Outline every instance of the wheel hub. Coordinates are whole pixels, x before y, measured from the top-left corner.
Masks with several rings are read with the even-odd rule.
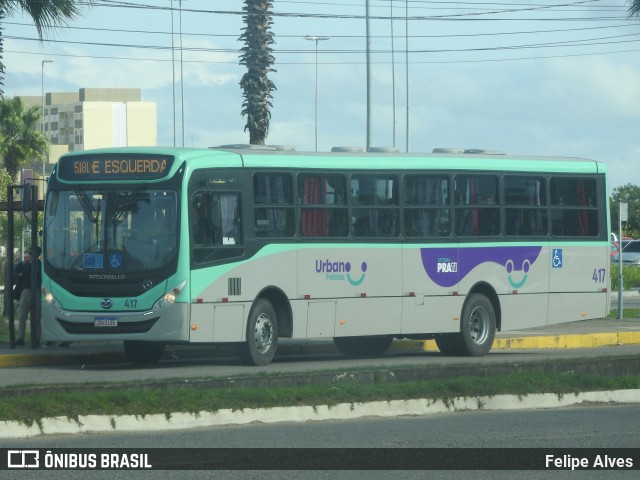
[[[273,326],[270,317],[266,314],[262,312],[257,319],[255,325],[255,346],[260,353],[264,353],[269,350],[273,341]]]
[[[489,333],[490,318],[488,313],[483,307],[477,307],[472,312],[470,318],[469,325],[470,337],[475,344],[482,345],[487,340]]]

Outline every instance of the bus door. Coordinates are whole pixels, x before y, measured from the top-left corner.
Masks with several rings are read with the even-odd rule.
[[[232,177],[217,176],[197,182],[190,190],[188,198],[189,234],[189,243],[191,259],[191,287],[192,297],[190,317],[191,321],[190,340],[197,342],[236,342],[244,340],[246,306],[242,301],[241,274],[233,273],[228,264],[242,259],[244,252],[244,241],[242,227],[242,198]]]

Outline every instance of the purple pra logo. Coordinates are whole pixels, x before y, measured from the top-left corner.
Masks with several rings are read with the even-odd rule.
[[[325,274],[325,280],[330,281],[344,281],[345,279],[353,286],[358,286],[364,281],[366,272],[368,268],[367,263],[363,261],[360,266],[360,273],[358,277],[354,278],[357,274],[354,272],[352,276],[352,266],[350,262],[337,261],[333,261],[329,259],[323,260],[317,260],[315,262],[315,268],[316,272]]]
[[[424,269],[433,282],[442,287],[451,287],[467,276],[473,269],[484,263],[494,263],[503,266],[509,284],[515,289],[523,287],[527,280],[530,269],[539,257],[542,248],[538,246],[507,246],[503,247],[477,247],[457,248],[453,247],[439,248],[421,248],[421,256]]]

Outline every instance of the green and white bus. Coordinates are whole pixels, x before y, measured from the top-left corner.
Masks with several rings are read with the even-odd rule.
[[[408,154],[386,153],[303,153],[233,146],[208,149],[146,148],[105,149],[65,154],[53,169],[47,190],[43,239],[42,340],[64,342],[122,340],[129,359],[137,364],[159,361],[167,344],[235,344],[244,364],[267,365],[274,356],[279,339],[333,339],[338,350],[348,355],[382,355],[395,339],[434,339],[443,354],[480,356],[489,353],[496,332],[606,316],[609,308],[609,223],[605,164],[585,159],[519,157],[479,151],[456,153]]]

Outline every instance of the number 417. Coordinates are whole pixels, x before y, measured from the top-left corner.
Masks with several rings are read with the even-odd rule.
[[[594,269],[592,280],[596,283],[604,283],[605,281],[606,273],[606,269],[605,268],[601,268],[599,269]]]
[[[126,308],[134,309],[137,305],[137,299],[127,299],[124,304]]]

